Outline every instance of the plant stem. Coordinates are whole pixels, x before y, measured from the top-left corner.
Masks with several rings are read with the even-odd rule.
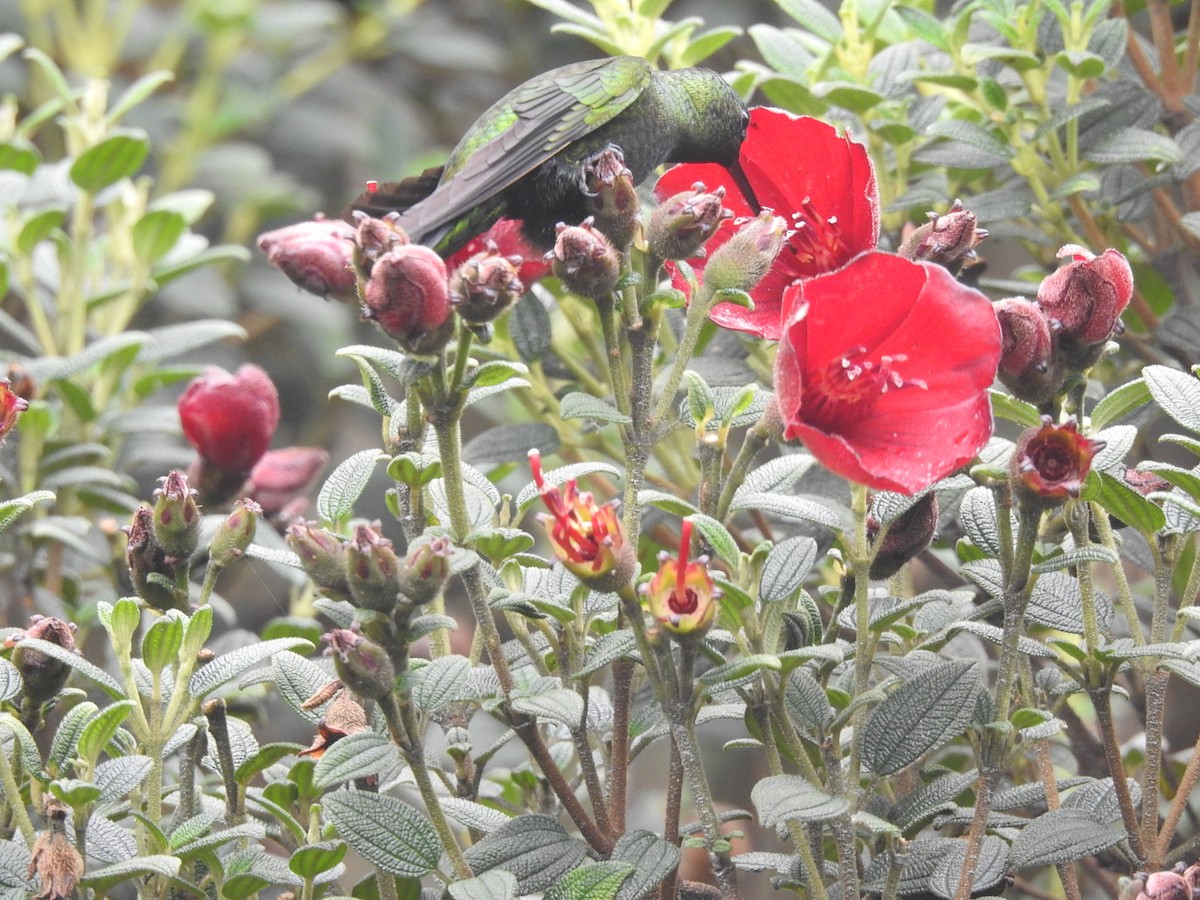
[[[774,419],[776,414],[768,410],[747,432],[729,471],[724,481],[714,517],[721,521],[726,521],[733,497],[737,490],[744,482],[745,478],[758,455],[770,440],[771,432],[769,416]]]
[[[240,787],[236,779],[234,762],[228,727],[225,701],[221,698],[214,698],[204,703],[202,710],[208,722],[208,730],[215,747],[225,791],[226,823],[230,826],[241,824],[245,818]],[[157,818],[152,819],[157,825]]]
[[[14,774],[13,769],[7,756],[0,746],[0,784],[3,788],[3,794],[8,800],[8,804],[27,847],[32,848],[36,841],[36,832],[27,810],[21,798],[21,793]],[[13,734],[13,744],[15,752],[20,753],[20,745],[17,736]]]
[[[694,297],[688,308],[685,323],[685,330],[676,353],[674,362],[665,383],[652,419],[656,427],[661,427],[671,412],[684,373],[694,353],[714,300],[709,290],[702,288],[698,296]]]
[[[629,760],[630,720],[634,663],[632,659],[619,659],[612,665],[613,689],[613,721],[608,770],[609,774],[609,820],[611,824],[611,833],[615,836],[625,834],[627,780]]]
[[[1146,857],[1141,838],[1139,825],[1127,782],[1127,778],[1112,715],[1110,686],[1106,684],[1088,691],[1094,706],[1110,773],[1119,805],[1130,848],[1140,865]],[[1144,802],[1155,802],[1147,797]]]
[[[685,775],[677,746],[671,738],[670,745],[666,806],[663,835],[664,840],[678,847],[682,842],[680,831],[682,788]],[[677,866],[667,876],[661,884],[659,894],[660,900],[675,900],[678,871]]]
[[[1180,820],[1189,803],[1194,788],[1200,775],[1200,739],[1198,739],[1164,821],[1147,864],[1150,871],[1156,871],[1160,869],[1170,847],[1170,843]]]

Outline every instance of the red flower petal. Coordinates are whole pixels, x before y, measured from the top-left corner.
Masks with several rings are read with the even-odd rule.
[[[549,272],[550,265],[543,260],[543,254],[531,246],[525,239],[521,231],[520,222],[512,219],[500,219],[487,231],[473,238],[446,260],[447,269],[452,271],[471,257],[488,249],[489,242],[494,244],[502,257],[518,256],[522,260],[518,267],[518,276],[526,288]]]
[[[784,289],[794,281],[837,269],[857,254],[875,248],[879,233],[879,197],[873,169],[865,148],[817,119],[795,116],[780,110],[760,107],[752,110],[748,134],[738,160],[761,205],[786,218],[793,229],[771,272],[750,293],[756,305],[753,312],[735,304],[717,304],[710,317],[721,326],[777,341],[780,336]],[[710,190],[723,185],[727,191],[725,204],[738,218],[754,214],[727,170],[714,164],[687,164],[673,167],[659,181],[654,191],[661,200],[686,189],[699,180]],[[706,246],[709,254],[730,238],[738,225],[733,221],[723,224]],[[705,259],[699,258],[689,261],[701,279]],[[684,279],[675,276],[674,286],[686,291]]]
[[[1001,333],[991,305],[983,295],[956,282],[943,268],[879,252],[860,254],[841,270],[797,283],[785,291],[784,333],[776,361],[775,385],[788,439],[801,438],[811,452],[832,471],[873,488],[915,494],[972,459],[991,435],[992,421],[987,389],[994,380],[1001,350]]]

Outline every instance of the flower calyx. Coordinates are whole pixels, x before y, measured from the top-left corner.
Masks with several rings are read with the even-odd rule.
[[[650,581],[640,587],[649,612],[666,632],[676,641],[693,640],[703,637],[714,621],[721,592],[716,587],[709,573],[707,555],[689,559],[693,523],[686,519],[682,523],[679,554],[674,558],[664,550],[659,555],[660,568]]]
[[[1076,420],[1072,417],[1062,424],[1055,424],[1050,416],[1043,416],[1041,425],[1027,429],[1019,439],[1011,462],[1011,476],[1015,491],[1028,501],[1045,505],[1078,497],[1091,468],[1092,459],[1105,445],[1104,441],[1089,438],[1079,432]]]

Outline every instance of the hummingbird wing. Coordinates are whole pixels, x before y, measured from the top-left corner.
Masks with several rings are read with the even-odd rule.
[[[439,186],[429,197],[406,210],[399,224],[423,243],[435,243],[471,211],[484,206],[493,209],[496,196],[574,142],[590,134],[629,107],[647,87],[653,71],[649,63],[638,57],[616,57],[572,64],[551,70],[515,88],[484,113],[461,139],[447,160]]]

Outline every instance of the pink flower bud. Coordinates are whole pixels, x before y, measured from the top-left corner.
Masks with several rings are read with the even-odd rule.
[[[353,537],[347,546],[345,560],[347,581],[354,603],[360,607],[386,613],[391,612],[395,608],[400,588],[400,561],[393,549],[392,542],[383,536],[378,523],[371,525],[360,524],[356,527]]]
[[[1170,871],[1161,871],[1149,874],[1146,878],[1144,887],[1139,897],[1148,900],[1190,900],[1193,896],[1191,886],[1181,873]]]
[[[21,647],[21,641],[26,638],[43,640],[77,654],[74,639],[75,625],[54,617],[35,615],[30,618],[30,626],[6,639],[2,645],[6,648],[13,648],[11,662],[22,674],[24,696],[38,705],[54,698],[65,685],[70,674],[71,666],[55,657],[51,657],[40,651]]]
[[[495,244],[491,244],[484,252],[470,257],[450,275],[450,298],[461,318],[470,325],[482,325],[495,319],[520,297],[525,289],[518,275],[519,257],[507,258],[501,255]]]
[[[1041,309],[1033,302],[1020,298],[1009,298],[996,302],[993,308],[1000,323],[1002,336],[1002,349],[999,370],[1002,374],[1017,379],[1033,371],[1046,371],[1049,367],[1053,349],[1049,324]]]
[[[626,248],[631,244],[640,220],[641,202],[630,170],[626,167],[623,154],[619,148],[610,145],[599,153],[584,166],[584,179],[587,198],[584,206],[594,218],[595,226],[618,248]]]
[[[602,233],[595,228],[592,219],[587,219],[577,227],[559,224],[554,248],[546,257],[552,262],[553,273],[560,278],[568,289],[579,295],[599,301],[611,296],[616,287],[620,272],[620,262],[618,254],[611,241]]]
[[[278,396],[274,385],[263,369],[251,364],[244,365],[233,375],[218,367],[208,367],[203,375],[193,381],[179,400],[178,407],[185,436],[206,463],[225,472],[246,475],[263,455],[269,445],[280,417]]]
[[[131,524],[127,527],[126,560],[132,584],[136,593],[149,607],[162,611],[173,609],[185,610],[187,606],[187,594],[177,588],[178,560],[168,555],[155,536],[154,513],[149,507],[144,506],[135,511]]]
[[[1120,316],[1132,297],[1133,283],[1132,271],[1126,258],[1117,250],[1107,249],[1099,256],[1078,245],[1066,245],[1058,251],[1059,258],[1071,257],[1072,261],[1044,279],[1038,289],[1037,300],[1064,340],[1087,346],[1103,343],[1111,337],[1118,326]]]
[[[787,221],[765,210],[755,217],[746,221],[730,238],[715,251],[705,267],[705,285],[715,293],[725,290],[750,291],[767,274],[784,244],[787,234]]]
[[[395,669],[385,650],[377,644],[349,629],[335,629],[323,636],[333,657],[339,679],[360,698],[378,700],[390,694],[394,686]]]
[[[255,536],[258,520],[262,514],[262,509],[255,501],[245,498],[237,501],[228,516],[218,527],[210,545],[210,565],[223,567],[241,558]]]
[[[196,500],[197,492],[189,486],[187,478],[182,472],[174,471],[160,479],[161,486],[155,492],[155,505],[153,511],[154,537],[167,555],[179,559],[186,559],[197,549],[200,528],[201,512]]]
[[[349,599],[349,587],[346,574],[346,543],[338,536],[317,526],[315,522],[298,521],[288,526],[286,541],[300,559],[302,567],[322,593],[335,599]]]
[[[357,300],[357,280],[353,265],[354,229],[341,219],[329,220],[319,217],[311,221],[299,223],[262,234],[258,239],[258,247],[267,254],[269,262],[283,271],[286,276],[302,289],[322,297],[348,303]]]
[[[913,261],[928,261],[956,271],[965,263],[970,264],[976,260],[975,247],[988,236],[988,231],[978,228],[975,214],[963,208],[961,201],[956,199],[947,213],[940,215],[932,212],[928,214],[930,221],[914,230],[904,242],[897,254]]]
[[[891,522],[876,552],[870,568],[869,577],[876,580],[886,579],[897,573],[903,565],[927,548],[936,535],[939,511],[936,495],[931,491],[918,498],[910,507]],[[882,526],[873,516],[868,518],[867,525],[868,538],[874,545]]]
[[[445,263],[432,249],[416,245],[405,245],[393,248],[377,260],[365,289],[365,316],[373,321],[405,351],[418,355],[429,355],[441,349],[452,334],[454,326],[449,298]]]
[[[653,255],[661,259],[684,260],[696,254],[708,239],[715,233],[722,222],[732,216],[732,212],[722,205],[727,190],[720,186],[710,193],[706,191],[703,183],[697,182],[690,190],[673,195],[661,203],[651,214],[648,232],[649,247]]]
[[[289,447],[266,452],[250,472],[251,496],[262,507],[264,515],[271,516],[288,507],[291,502],[309,488],[328,462],[328,453],[322,449],[310,447]]]
[[[378,259],[393,249],[410,243],[409,237],[398,225],[399,213],[392,212],[381,218],[372,217],[356,209],[352,214],[355,222],[354,244],[355,248],[355,261],[363,276],[369,278],[375,263]]]

